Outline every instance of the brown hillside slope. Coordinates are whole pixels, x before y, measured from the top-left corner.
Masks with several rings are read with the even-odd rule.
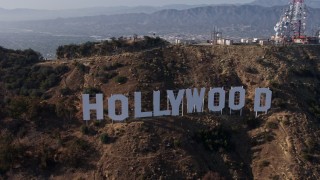
[[[32,178],[75,179],[196,179],[205,177],[232,179],[315,179],[320,176],[320,158],[319,137],[320,110],[319,106],[320,96],[320,65],[320,46],[280,47],[234,46],[227,47],[219,46],[214,47],[192,46],[170,46],[140,52],[119,54],[114,56],[92,57],[84,59],[64,60],[40,63],[39,66],[50,66],[67,65],[71,70],[63,75],[59,86],[54,87],[45,92],[52,97],[45,101],[50,104],[55,104],[65,110],[64,118],[47,120],[45,127],[40,127],[28,119],[24,124],[25,132],[15,140],[15,144],[23,149],[18,159],[4,177],[19,179]],[[140,120],[131,118],[123,123],[112,124],[105,113],[105,120],[100,123],[90,121],[88,130],[82,125],[81,94],[85,91],[101,90],[105,98],[105,110],[107,106],[107,98],[112,94],[126,94],[130,99],[130,105],[133,109],[133,92],[143,91],[144,110],[152,110],[152,91],[170,89],[224,87],[228,90],[232,86],[243,86],[247,89],[246,106],[242,117],[237,111],[230,115],[227,107],[222,115],[209,113],[191,114],[180,117],[149,118]],[[253,109],[254,89],[258,87],[269,87],[273,92],[272,110],[267,114],[262,114],[255,119]],[[15,120],[7,119],[4,127],[8,127]],[[127,81],[121,81],[118,77],[125,77]],[[67,88],[71,93],[61,93]],[[163,107],[167,106],[164,100]],[[104,141],[102,137],[108,137]]]

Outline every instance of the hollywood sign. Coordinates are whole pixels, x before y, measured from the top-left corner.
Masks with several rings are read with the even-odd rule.
[[[201,88],[200,92],[196,89],[183,89],[176,92],[172,90],[167,90],[167,100],[168,104],[167,109],[161,111],[161,96],[160,91],[153,91],[153,111],[146,112],[142,112],[142,92],[134,92],[134,118],[158,117],[161,116],[179,116],[180,114],[181,106],[183,109],[184,99],[186,99],[187,103],[186,107],[187,109],[187,113],[192,113],[196,112],[199,113],[204,112],[206,88]],[[108,98],[108,114],[109,118],[115,121],[123,121],[129,117],[129,98],[119,93]],[[104,120],[104,115],[103,94],[96,94],[95,99],[96,103],[90,103],[90,94],[82,94],[83,112],[83,120],[88,121],[91,119],[90,114],[90,110],[96,111],[96,120]],[[207,95],[207,107],[210,112],[220,112],[221,114],[226,107],[226,91],[222,88],[211,88]],[[272,92],[269,88],[258,88],[255,90],[254,109],[257,117],[259,112],[263,112],[267,113],[270,108],[271,108]],[[240,111],[241,113],[245,105],[245,100],[246,90],[242,87],[232,87],[229,92],[229,97],[228,106],[230,109],[230,115],[232,111]],[[117,113],[116,108],[116,104],[117,102],[121,104],[121,112]]]

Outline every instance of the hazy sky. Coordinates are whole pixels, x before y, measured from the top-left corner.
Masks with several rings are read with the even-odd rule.
[[[13,9],[16,8],[21,8],[44,9],[65,9],[76,8],[104,6],[122,6],[120,5],[129,6],[135,6],[144,5],[159,6],[171,4],[206,4],[229,3],[245,3],[254,1],[252,0],[230,0],[224,1],[226,0],[0,0],[0,7],[3,8]]]

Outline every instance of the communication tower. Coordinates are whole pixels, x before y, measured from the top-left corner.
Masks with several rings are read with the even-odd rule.
[[[274,39],[276,43],[299,43],[303,44],[307,42],[307,39],[305,35],[306,26],[307,14],[307,10],[305,2],[305,0],[290,0],[290,1],[289,5],[280,18],[279,22],[275,25],[274,29],[276,33]]]

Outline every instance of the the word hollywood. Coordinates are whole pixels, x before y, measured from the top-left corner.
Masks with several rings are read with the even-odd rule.
[[[204,103],[206,88],[201,88],[200,92],[196,89],[184,89],[177,91],[167,90],[167,97],[168,105],[166,110],[161,110],[160,105],[160,91],[153,91],[153,112],[142,112],[141,92],[134,92],[134,117],[137,118],[156,117],[163,116],[179,116],[181,107],[183,108],[183,101],[186,97],[187,105],[187,113],[192,113],[196,112],[200,113],[204,111]],[[108,98],[108,114],[109,118],[115,121],[123,121],[129,117],[129,98],[121,94],[116,94]],[[90,120],[90,111],[95,109],[97,120],[104,120],[103,94],[96,94],[96,103],[90,103],[90,94],[82,94],[83,108],[83,118],[86,122]],[[211,88],[208,93],[207,106],[210,112],[222,112],[226,104],[226,91],[222,88]],[[257,117],[258,112],[263,112],[267,113],[270,108],[271,108],[272,92],[269,88],[258,88],[255,90],[254,109]],[[230,111],[242,111],[245,105],[245,96],[246,92],[243,87],[232,87],[229,92],[229,104]],[[117,100],[121,105],[121,113],[116,113],[116,104]]]

